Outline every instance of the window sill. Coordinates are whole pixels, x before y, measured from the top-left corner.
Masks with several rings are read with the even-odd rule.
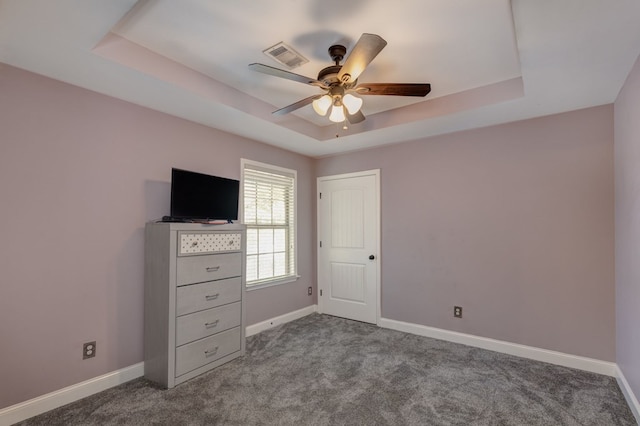
[[[298,280],[301,277],[297,275],[280,279],[251,285],[246,285],[246,291],[251,291],[279,285],[294,282]]]

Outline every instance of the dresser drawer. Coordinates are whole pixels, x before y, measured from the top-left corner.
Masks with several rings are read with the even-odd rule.
[[[241,300],[242,282],[241,276],[234,278],[179,287],[176,290],[176,315],[178,316],[200,311],[235,302]]]
[[[178,317],[176,321],[176,346],[180,346],[189,342],[209,336],[240,325],[241,323],[241,303],[238,302]]]
[[[178,236],[179,240],[178,255],[200,254],[211,253],[216,253],[241,250],[241,233],[207,232],[191,233],[193,232],[179,232]]]
[[[176,281],[178,286],[238,276],[242,275],[242,253],[229,253],[225,254],[182,257],[177,258],[177,277]]]
[[[235,328],[176,348],[176,355],[175,376],[178,377],[190,371],[212,362],[225,356],[241,350],[241,331],[239,326]]]

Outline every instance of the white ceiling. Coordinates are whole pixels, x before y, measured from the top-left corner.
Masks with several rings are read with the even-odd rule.
[[[321,156],[571,110],[613,102],[640,51],[640,0],[403,0],[391,3],[385,0],[236,0],[231,2],[199,0],[0,0],[0,61],[24,69],[203,124],[311,156]],[[255,62],[286,69],[262,53],[264,49],[283,41],[310,60],[292,72],[315,78],[319,70],[332,64],[326,49],[337,42],[351,48],[363,32],[379,34],[389,43],[360,77],[360,82],[430,83],[433,91],[426,97],[365,96],[363,110],[368,119],[345,130],[312,112],[310,105],[284,117],[271,116],[271,111],[320,92],[314,87],[250,71],[246,65]]]

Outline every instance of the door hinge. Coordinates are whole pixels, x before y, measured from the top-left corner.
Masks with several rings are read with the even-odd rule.
[[[321,191],[319,194],[319,198],[322,199],[322,194]]]
[[[319,244],[320,248],[322,248],[322,241],[320,241]]]
[[[324,295],[323,294],[323,290],[321,288],[320,292],[320,296]]]

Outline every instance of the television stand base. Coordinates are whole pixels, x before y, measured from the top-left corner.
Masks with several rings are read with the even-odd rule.
[[[185,223],[191,223],[194,221],[187,219],[179,218],[168,216],[163,216],[161,222],[166,222]]]

